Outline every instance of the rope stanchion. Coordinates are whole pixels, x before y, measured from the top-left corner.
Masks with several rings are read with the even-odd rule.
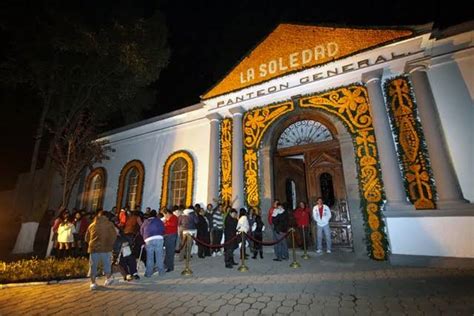
[[[245,264],[245,237],[246,233],[242,231],[241,234],[241,247],[240,251],[241,255],[241,264],[238,269],[238,271],[242,272],[246,272],[249,270],[247,266]]]
[[[232,243],[237,239],[242,237],[238,234],[237,233],[234,237],[224,243],[220,244],[210,244],[198,239],[198,238],[192,235],[187,235],[191,238],[197,243],[198,243],[206,247],[215,249],[218,248],[222,248]],[[280,242],[286,238],[288,237],[289,233],[288,231],[282,238],[271,242],[264,242],[256,239],[252,236],[246,233],[244,233],[249,239],[265,246],[272,246]],[[183,248],[186,244],[185,240],[177,251],[176,249],[174,252],[179,253]]]
[[[185,236],[185,251],[186,255],[185,268],[181,273],[181,275],[186,276],[191,276],[193,273],[189,266],[190,252],[191,249],[189,249],[190,247],[189,248],[188,238],[190,238],[190,235],[186,233]]]
[[[183,241],[179,248],[177,249],[175,249],[175,253],[180,253],[185,246],[186,244],[186,240],[183,240]]]
[[[301,266],[296,260],[295,240],[294,234],[296,229],[292,228],[290,230],[292,238],[293,257],[293,261],[290,265],[290,267],[295,268],[300,268]]]
[[[302,229],[303,240],[304,254],[302,256],[303,259],[306,260],[310,258],[310,257],[307,253],[307,248],[305,234],[306,236],[305,231],[305,227],[303,224]]]

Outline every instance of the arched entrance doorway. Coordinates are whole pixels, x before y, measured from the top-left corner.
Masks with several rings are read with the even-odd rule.
[[[317,197],[322,196],[326,204],[330,206],[332,212],[331,227],[331,232],[334,248],[352,251],[353,248],[351,222],[349,211],[347,205],[347,197],[340,146],[336,129],[328,120],[314,115],[298,115],[287,119],[278,126],[273,134],[273,139],[269,142],[273,143],[273,185],[274,197],[285,203],[290,209],[294,209],[299,201],[303,201],[311,207],[315,204]]]
[[[363,212],[354,212],[352,217],[354,240],[354,251],[361,256],[365,247],[369,256],[376,260],[386,260],[388,253],[388,245],[382,213],[384,193],[379,163],[377,144],[370,109],[367,89],[363,85],[354,84],[324,92],[295,97],[291,100],[251,109],[245,113],[242,120],[244,153],[244,173],[245,203],[249,206],[261,209],[263,214],[270,207],[273,197],[272,146],[269,146],[268,138],[276,134],[274,128],[291,114],[310,113],[323,113],[337,128],[340,143],[349,209],[355,210],[359,209]]]

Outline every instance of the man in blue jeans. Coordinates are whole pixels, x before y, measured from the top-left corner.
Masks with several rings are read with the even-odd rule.
[[[317,203],[314,207],[312,212],[313,218],[317,225],[317,248],[316,253],[322,253],[322,242],[323,234],[324,232],[324,237],[326,241],[327,253],[331,253],[331,232],[329,222],[331,218],[331,213],[330,209],[327,205],[323,204],[323,201],[321,197],[317,197]]]
[[[272,222],[274,231],[276,235],[276,240],[283,239],[275,245],[275,256],[277,257],[272,260],[277,261],[288,260],[289,258],[287,239],[283,237],[287,234],[289,226],[289,217],[288,213],[282,205],[278,202],[275,203],[276,208],[272,211]]]
[[[113,246],[117,237],[117,231],[114,225],[104,214],[104,210],[98,210],[94,219],[90,226],[89,226],[85,235],[85,240],[88,244],[88,253],[90,253],[90,276],[91,280],[90,289],[93,290],[97,289],[96,278],[98,264],[101,262],[107,279],[104,283],[104,286],[108,286],[112,284],[113,280],[111,272],[111,261]]]
[[[166,208],[162,210],[164,213],[164,222],[165,236],[164,234],[165,255],[164,264],[166,268],[166,272],[170,272],[174,270],[174,262],[176,245],[177,241],[178,223],[178,217],[174,215],[172,211]]]
[[[145,242],[146,246],[146,268],[145,277],[151,277],[155,269],[159,270],[158,271],[160,276],[165,273],[164,266],[163,240],[164,230],[164,225],[160,218],[156,217],[157,213],[156,210],[152,210],[148,215],[149,217],[143,223],[140,229],[141,234]]]

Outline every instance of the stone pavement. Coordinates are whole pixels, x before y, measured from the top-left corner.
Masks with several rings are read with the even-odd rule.
[[[88,281],[62,284],[19,287],[0,290],[0,315],[19,315],[46,314],[73,315],[79,314],[106,315],[255,315],[304,315],[373,315],[439,315],[474,315],[474,270],[394,267],[385,262],[356,259],[351,253],[338,253],[317,255],[313,252],[310,260],[297,259],[303,266],[297,270],[289,267],[291,261],[273,262],[271,253],[265,253],[265,259],[248,260],[249,273],[224,268],[223,257],[200,259],[194,257],[190,265],[194,273],[191,277],[180,276],[184,265],[179,262],[174,271],[162,277],[156,276],[131,283],[120,281],[108,288],[101,287],[95,292],[90,292]]]

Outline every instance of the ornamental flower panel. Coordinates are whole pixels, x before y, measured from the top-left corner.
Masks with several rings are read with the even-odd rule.
[[[259,177],[258,151],[263,136],[268,128],[279,118],[285,114],[291,112],[294,108],[293,101],[288,101],[282,103],[274,104],[259,108],[255,108],[245,113],[243,120],[244,144],[244,176],[246,195],[246,202],[248,206],[259,208],[260,204]]]
[[[433,209],[436,207],[435,200],[435,188],[430,166],[422,128],[418,119],[416,103],[414,99],[411,85],[407,77],[402,76],[387,81],[385,84],[385,93],[386,97],[393,130],[396,139],[397,147],[403,169],[405,186],[409,199],[416,209]]]
[[[225,207],[231,205],[232,197],[232,118],[227,118],[222,120],[220,126],[220,143],[221,161],[220,172],[221,196],[222,203]]]
[[[343,87],[326,92],[302,97],[299,101],[300,107],[318,109],[331,114],[342,120],[352,137],[356,156],[356,163],[358,171],[359,188],[361,193],[361,206],[366,224],[366,239],[368,243],[369,256],[374,259],[379,260],[387,260],[388,244],[384,229],[384,223],[381,217],[381,211],[383,204],[383,185],[381,175],[376,139],[369,107],[369,102],[367,89],[364,86],[356,85]]]

